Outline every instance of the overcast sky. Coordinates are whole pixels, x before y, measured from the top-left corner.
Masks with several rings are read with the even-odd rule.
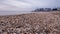
[[[47,7],[52,8],[57,7],[57,5],[60,6],[60,1],[60,0],[0,0],[0,11],[20,11],[31,10],[37,8],[46,8]],[[58,5],[58,4],[59,4],[59,5]]]
[[[6,11],[28,11],[33,10],[37,8],[51,8],[60,7],[60,0],[0,0],[0,13]]]

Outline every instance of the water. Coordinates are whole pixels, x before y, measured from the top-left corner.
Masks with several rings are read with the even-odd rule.
[[[23,14],[31,13],[31,11],[0,11],[0,16],[11,15]]]

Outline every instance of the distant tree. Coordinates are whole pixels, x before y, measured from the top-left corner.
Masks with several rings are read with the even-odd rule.
[[[33,12],[37,12],[44,11],[44,8],[40,8],[38,9],[37,9]]]
[[[44,8],[40,8],[40,11],[44,11]]]
[[[55,11],[59,10],[56,8],[51,9],[54,11]]]

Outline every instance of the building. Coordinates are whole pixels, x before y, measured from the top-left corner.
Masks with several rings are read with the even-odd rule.
[[[47,11],[51,11],[51,8],[46,8],[43,10]]]

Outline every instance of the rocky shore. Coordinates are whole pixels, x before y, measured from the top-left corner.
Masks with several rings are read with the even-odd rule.
[[[36,12],[38,13],[34,13],[26,14],[16,15],[4,16],[0,16],[0,34],[60,34],[60,12],[38,12],[40,13]]]

